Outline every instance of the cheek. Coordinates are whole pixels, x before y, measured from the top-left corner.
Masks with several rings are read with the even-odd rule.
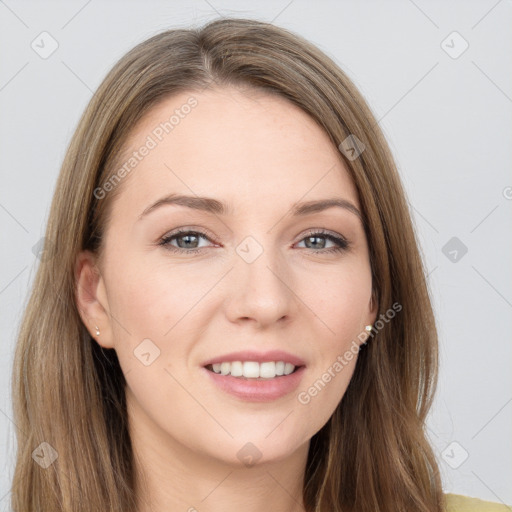
[[[330,271],[329,276],[316,281],[315,293],[309,292],[310,303],[306,301],[318,321],[311,341],[312,349],[316,353],[315,364],[311,369],[308,382],[304,382],[297,398],[299,403],[315,416],[319,425],[328,419],[343,396],[354,372],[361,342],[366,335],[364,328],[371,292],[371,276],[369,268],[357,264],[350,268],[340,266],[337,272]]]
[[[112,265],[109,270],[109,302],[111,310],[116,352],[130,387],[143,389],[151,383],[152,389],[161,389],[165,395],[165,389],[174,389],[172,378],[165,371],[182,372],[184,364],[189,361],[191,352],[200,336],[201,327],[212,315],[216,305],[209,295],[222,274],[205,265],[205,263],[171,264],[164,258],[151,264],[146,263],[147,257],[134,255],[130,258],[125,257],[122,265]]]
[[[369,311],[369,303],[371,295],[371,276],[369,268],[357,263],[353,265],[340,266],[336,269],[331,268],[322,279],[317,273],[316,279],[311,279],[303,289],[302,294],[308,298],[307,304],[325,329],[326,336],[319,338],[325,342],[325,347],[341,350],[346,342],[350,342],[351,338],[358,335],[364,327],[365,318]]]
[[[126,324],[126,330],[138,337],[154,337],[158,339],[162,338],[173,329],[175,324],[182,318],[189,322],[195,306],[213,284],[213,277],[207,273],[205,278],[205,269],[198,266],[190,266],[186,268],[179,265],[172,266],[168,262],[164,261],[149,265],[142,257],[129,260],[125,259],[122,265],[113,266],[110,275],[110,288],[113,292],[108,301],[113,305],[112,313],[118,315],[118,319]]]

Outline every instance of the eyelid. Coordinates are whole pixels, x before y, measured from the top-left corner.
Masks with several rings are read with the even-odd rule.
[[[321,234],[326,236],[330,235],[338,239],[341,239],[347,243],[349,243],[349,240],[345,236],[340,233],[330,230],[323,228],[309,228],[307,231],[298,236],[300,237],[298,241],[302,241],[305,238],[317,234]]]
[[[314,254],[316,253],[325,255],[331,253],[340,253],[351,250],[352,246],[352,242],[343,235],[339,233],[323,228],[309,228],[306,232],[302,232],[299,236],[297,241],[292,244],[301,243],[309,237],[316,235],[327,239],[336,245],[329,249],[324,248],[317,251],[313,249],[305,248],[304,250],[308,251]],[[194,254],[202,252],[209,247],[205,247],[186,249],[176,248],[170,244],[171,239],[190,233],[194,233],[206,239],[213,244],[218,246],[215,241],[215,237],[209,234],[209,230],[191,226],[183,226],[171,231],[161,237],[158,242],[159,245],[173,252],[185,254]]]
[[[177,228],[166,233],[163,236],[159,237],[159,240],[170,238],[170,237],[190,232],[195,232],[202,235],[206,238],[208,238],[212,243],[215,237],[210,231],[206,229],[193,226],[184,226]]]
[[[159,240],[166,239],[179,234],[190,232],[196,232],[205,236],[212,243],[216,237],[206,228],[201,228],[194,226],[183,226],[170,231],[159,238]],[[348,239],[340,233],[323,228],[308,228],[306,231],[301,233],[294,244],[300,242],[305,238],[317,234],[330,235],[336,238],[340,238],[347,243],[349,243]]]

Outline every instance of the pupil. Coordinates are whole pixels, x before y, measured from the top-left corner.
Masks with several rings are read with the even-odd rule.
[[[190,243],[190,239],[198,238],[196,236],[192,235],[182,235],[180,238],[181,240],[185,240],[185,248],[191,248],[187,245]]]
[[[310,237],[309,237],[305,240],[317,240],[322,238],[323,237],[312,236]],[[316,243],[312,246],[314,247],[318,247],[321,246],[323,249],[323,244]],[[307,245],[308,245],[307,241],[306,244]],[[324,243],[325,245],[325,242]]]

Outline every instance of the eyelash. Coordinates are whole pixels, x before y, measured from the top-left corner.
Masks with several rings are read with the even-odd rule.
[[[305,248],[312,253],[318,253],[322,254],[343,252],[349,249],[351,245],[349,241],[341,237],[336,236],[327,231],[322,229],[312,230],[305,235],[299,242],[301,242],[307,238],[315,237],[326,238],[339,246],[326,249],[317,250]],[[201,252],[204,248],[186,249],[178,248],[170,245],[171,240],[178,238],[182,235],[200,235],[211,242],[209,235],[201,230],[180,229],[161,238],[157,245],[163,246],[165,249],[175,253],[180,253],[193,254]]]

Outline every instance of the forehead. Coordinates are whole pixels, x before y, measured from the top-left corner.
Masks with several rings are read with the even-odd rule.
[[[134,166],[122,183],[121,201],[145,203],[164,193],[181,193],[191,195],[214,195],[234,206],[235,211],[242,206],[257,205],[272,198],[286,204],[339,195],[359,206],[357,194],[343,159],[325,131],[306,113],[284,98],[253,89],[245,90],[229,87],[198,91],[183,92],[163,100],[146,114],[133,130],[126,143],[122,160],[134,159]],[[151,149],[139,151],[145,147]]]

